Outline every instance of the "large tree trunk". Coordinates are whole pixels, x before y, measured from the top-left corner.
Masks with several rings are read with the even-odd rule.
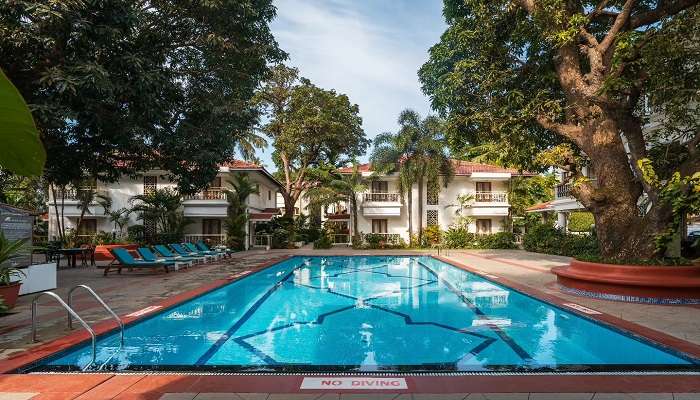
[[[290,193],[285,190],[282,190],[282,194],[284,201],[284,209],[285,207],[284,217],[294,218],[295,206],[297,200],[298,199],[293,197]]]
[[[597,238],[601,255],[606,258],[627,259],[641,259],[654,257],[656,252],[654,238],[668,227],[672,216],[667,206],[656,201],[648,211],[639,209],[638,202],[645,190],[641,177],[635,175],[630,157],[621,139],[620,132],[624,132],[623,128],[631,128],[621,124],[612,117],[606,117],[592,122],[584,130],[589,130],[580,143],[581,149],[589,156],[596,180],[590,184],[573,185],[572,193],[594,215]],[[636,126],[631,129],[642,129]]]
[[[351,196],[350,200],[350,204],[352,212],[353,220],[353,237],[359,237],[359,228],[357,212],[358,212],[357,204],[356,195],[354,192]]]

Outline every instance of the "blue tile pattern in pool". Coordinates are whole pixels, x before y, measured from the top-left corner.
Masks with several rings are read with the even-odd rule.
[[[98,342],[97,362],[88,369],[144,370],[175,370],[376,371],[511,371],[655,369],[696,369],[696,360],[558,308],[430,257],[353,256],[349,257],[295,257],[126,327],[124,347],[120,349],[117,333],[104,336]],[[80,370],[90,363],[91,354],[88,345],[68,350],[38,365],[35,369]]]

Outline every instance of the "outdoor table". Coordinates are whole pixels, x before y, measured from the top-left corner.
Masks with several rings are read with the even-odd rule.
[[[65,255],[68,259],[68,266],[75,268],[76,266],[76,259],[78,255],[83,255],[83,263],[85,260],[85,254],[91,250],[87,248],[62,248],[57,250],[59,256],[57,262],[57,267],[61,266],[60,265],[60,255]]]

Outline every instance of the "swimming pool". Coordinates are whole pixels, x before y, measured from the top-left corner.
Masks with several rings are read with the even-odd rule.
[[[333,371],[560,371],[695,369],[697,360],[556,307],[428,256],[363,256],[339,257],[294,257],[128,326],[125,332],[125,344],[120,346],[118,332],[101,337],[97,344],[97,361],[92,365],[90,345],[83,345],[69,349],[34,366],[33,370],[106,370]]]

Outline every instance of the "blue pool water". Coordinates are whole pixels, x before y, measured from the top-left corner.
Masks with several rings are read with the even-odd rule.
[[[98,340],[97,362],[88,369],[196,370],[201,369],[252,370],[387,370],[416,371],[420,370],[471,371],[500,370],[582,370],[692,367],[696,361],[563,310],[430,257],[295,257],[127,327],[124,346],[120,348],[117,333]],[[90,346],[79,346],[44,362],[40,369],[80,370],[91,362]]]

